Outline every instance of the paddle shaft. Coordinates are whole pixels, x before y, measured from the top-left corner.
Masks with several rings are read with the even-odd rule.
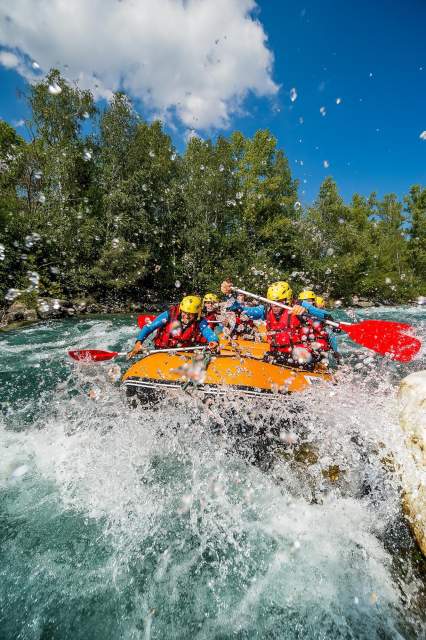
[[[292,307],[275,301],[272,301],[268,299],[258,295],[238,288],[232,287],[232,291],[242,294],[262,302],[266,303],[270,305],[274,305],[287,310],[292,310]],[[339,323],[332,321],[323,319],[323,322],[329,325],[338,328],[342,324],[349,324],[347,323]]]
[[[208,346],[207,345],[205,346],[188,347],[182,348],[156,349],[145,352],[147,356],[148,355],[156,353],[171,353],[176,352],[195,351],[199,351],[204,349]]]

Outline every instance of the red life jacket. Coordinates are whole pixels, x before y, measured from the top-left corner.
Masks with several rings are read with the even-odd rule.
[[[302,325],[297,316],[290,314],[288,310],[285,310],[277,317],[270,307],[266,315],[267,340],[271,345],[273,349],[285,353],[290,353],[293,346],[301,344],[301,331]]]
[[[331,348],[329,336],[326,327],[325,323],[318,319],[312,318],[310,320],[314,337],[314,342],[318,344],[320,351],[327,351]]]
[[[254,324],[253,320],[249,318],[245,319],[241,319],[241,315],[244,315],[242,311],[238,312],[236,312],[236,325],[240,325],[243,324],[245,328],[250,328],[250,329],[254,328]]]
[[[169,308],[169,320],[162,328],[158,329],[154,340],[155,348],[189,347],[195,344],[206,343],[206,339],[201,334],[199,326],[199,320],[195,319],[188,325],[184,328],[179,325],[180,309],[180,305],[176,305]]]
[[[218,324],[217,319],[218,315],[217,311],[214,310],[210,312],[203,314],[203,319],[205,319],[208,323],[209,327],[214,331]]]
[[[330,350],[330,345],[328,333],[323,322],[320,320],[313,317],[306,317],[304,320],[304,325],[301,330],[301,339],[307,348],[317,352]]]

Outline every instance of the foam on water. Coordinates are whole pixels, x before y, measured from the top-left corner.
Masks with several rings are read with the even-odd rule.
[[[374,638],[419,637],[425,631],[420,601],[423,587],[409,554],[413,544],[401,522],[400,487],[392,466],[394,453],[403,456],[395,402],[395,366],[367,364],[353,376],[351,366],[339,372],[339,385],[314,388],[302,397],[249,407],[247,401],[229,400],[205,407],[190,397],[180,395],[174,403],[152,409],[131,409],[108,375],[109,363],[96,366],[70,366],[63,357],[63,340],[72,347],[97,345],[103,331],[103,348],[123,348],[135,332],[122,319],[102,322],[101,329],[93,321],[59,323],[46,330],[38,343],[36,326],[28,336],[40,352],[47,346],[59,368],[23,403],[33,418],[23,429],[21,412],[5,411],[0,430],[2,518],[0,528],[3,560],[0,569],[0,629],[2,638],[166,638],[257,638]],[[244,415],[255,432],[271,430],[272,446],[266,460],[250,460],[253,450],[219,427],[228,417]],[[22,350],[14,371],[31,367],[33,352]],[[5,338],[11,349],[16,338],[25,344],[25,332]]]

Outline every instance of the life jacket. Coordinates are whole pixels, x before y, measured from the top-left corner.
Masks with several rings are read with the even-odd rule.
[[[240,316],[244,315],[244,310],[234,311],[235,315],[235,324],[232,331],[231,336],[232,339],[244,338],[245,339],[252,339],[255,334],[255,326],[253,320],[247,317],[243,318]]]
[[[203,319],[205,319],[208,323],[209,327],[214,331],[218,325],[217,319],[218,317],[218,312],[214,310],[206,314],[205,312],[203,315]]]
[[[242,320],[241,316],[244,315],[243,311],[238,311],[240,312],[236,312],[236,326],[240,325],[244,325],[245,330],[246,329],[251,330],[255,327],[253,320],[249,318],[243,319]]]
[[[162,328],[158,329],[154,341],[155,348],[189,347],[193,345],[207,342],[200,332],[199,324],[199,320],[195,319],[188,325],[184,328],[179,325],[180,309],[180,305],[176,305],[169,308],[169,320]]]
[[[325,323],[318,319],[313,317],[307,317],[304,320],[304,325],[301,330],[301,338],[304,343],[314,351],[318,352],[330,350],[331,347],[328,332],[327,332]]]
[[[277,317],[270,307],[266,315],[266,321],[267,339],[273,349],[283,353],[290,353],[293,346],[300,345],[302,341],[301,334],[302,324],[296,315],[290,314],[288,310],[285,310]]]

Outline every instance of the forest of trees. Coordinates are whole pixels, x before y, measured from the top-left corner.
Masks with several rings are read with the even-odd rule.
[[[402,202],[393,193],[383,197],[354,195],[350,203],[344,203],[332,178],[325,179],[313,204],[305,209],[298,200],[298,184],[292,177],[288,161],[268,130],[260,130],[250,139],[238,132],[214,141],[192,137],[180,156],[159,121],[148,123],[138,116],[125,94],[117,93],[103,111],[98,109],[91,94],[67,83],[55,69],[43,81],[29,88],[30,119],[26,123],[28,138],[24,139],[9,125],[0,119],[0,304],[8,304],[22,292],[26,299],[39,296],[71,297],[90,296],[95,300],[120,302],[175,299],[183,292],[215,290],[225,275],[263,294],[268,282],[287,278],[295,289],[308,286],[335,299],[350,300],[354,294],[380,302],[406,302],[426,293],[426,188],[415,184]]]

